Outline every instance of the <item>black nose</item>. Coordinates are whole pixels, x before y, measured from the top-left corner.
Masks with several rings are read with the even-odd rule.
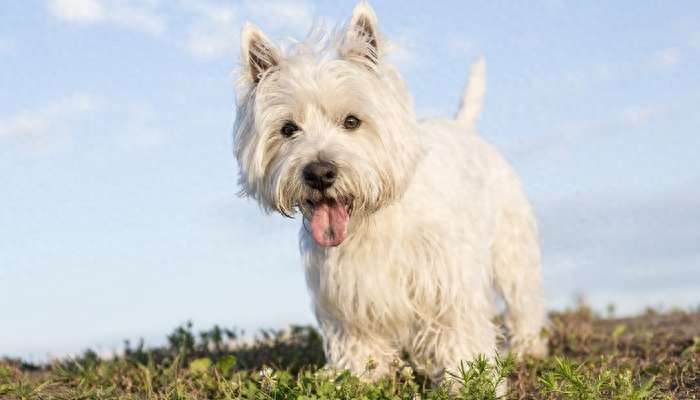
[[[303,170],[303,176],[305,181],[311,188],[319,190],[324,190],[331,187],[337,175],[337,167],[332,162],[326,161],[316,161],[306,165]]]

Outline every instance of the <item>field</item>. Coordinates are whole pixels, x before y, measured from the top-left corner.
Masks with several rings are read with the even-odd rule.
[[[446,384],[436,386],[413,371],[419,368],[401,360],[395,361],[393,376],[368,384],[374,365],[368,359],[366,376],[358,378],[344,372],[324,369],[320,335],[312,327],[293,327],[285,331],[262,331],[252,340],[246,340],[239,332],[218,327],[195,333],[190,323],[177,327],[168,337],[168,347],[149,349],[126,342],[123,354],[110,360],[101,360],[90,350],[75,359],[56,361],[49,365],[30,365],[18,360],[0,360],[0,398],[5,399],[381,399],[444,399],[448,398],[497,399],[494,380],[508,380],[506,399],[700,399],[700,311],[648,312],[638,317],[621,319],[596,315],[586,308],[552,315],[551,356],[544,360],[516,360],[504,355],[495,366],[481,359],[467,365]]]

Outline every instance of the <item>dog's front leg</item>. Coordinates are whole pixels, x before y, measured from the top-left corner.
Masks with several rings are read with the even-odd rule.
[[[328,319],[321,323],[324,339],[324,349],[329,367],[341,370],[348,370],[353,374],[365,380],[372,381],[390,374],[392,365],[400,356],[395,344],[378,333],[345,326],[339,322]]]

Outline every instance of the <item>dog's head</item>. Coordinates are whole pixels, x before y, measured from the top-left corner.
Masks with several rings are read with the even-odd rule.
[[[382,59],[385,43],[378,34],[376,18],[371,8],[363,1],[355,7],[351,20],[337,37],[332,37],[321,45],[320,40],[308,39],[283,51],[273,43],[254,25],[247,23],[242,32],[242,67],[238,77],[238,103],[234,133],[235,154],[238,160],[242,193],[256,199],[266,211],[276,211],[286,216],[301,212],[315,241],[321,246],[336,246],[342,243],[358,221],[401,197],[412,175],[419,153],[415,130],[416,123],[409,94],[398,72]]]

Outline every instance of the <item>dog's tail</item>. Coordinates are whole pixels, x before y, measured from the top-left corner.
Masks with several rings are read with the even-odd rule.
[[[486,87],[486,83],[485,62],[482,56],[473,64],[470,71],[468,83],[463,94],[461,104],[456,119],[461,124],[472,129],[475,127],[476,122],[480,116]]]

